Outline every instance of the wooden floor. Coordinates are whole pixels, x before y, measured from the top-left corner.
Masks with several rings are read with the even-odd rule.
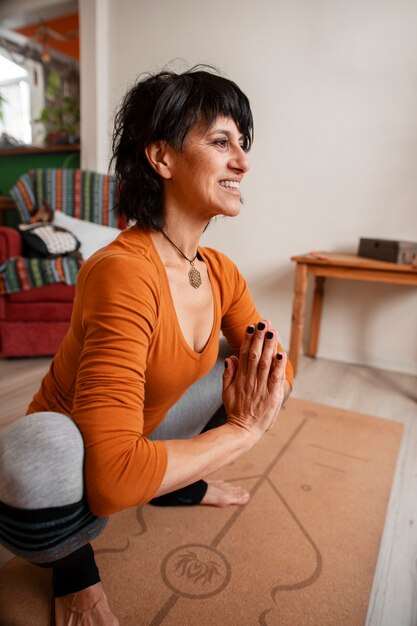
[[[367,619],[366,626],[417,626],[417,377],[405,375],[318,359],[303,357],[293,392],[294,397],[357,411],[404,423],[404,435],[392,491]],[[0,427],[4,426],[23,414],[28,403],[49,363],[47,359],[27,359],[21,360],[0,360]],[[0,549],[0,567],[9,557],[5,550]]]

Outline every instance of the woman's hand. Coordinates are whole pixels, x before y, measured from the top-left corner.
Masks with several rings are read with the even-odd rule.
[[[278,333],[275,329],[271,329],[267,321],[258,322],[256,328],[253,324],[247,328],[244,340],[241,347],[239,358],[232,356],[225,360],[225,371],[223,377],[223,401],[228,417],[228,423],[248,431],[259,438],[264,432],[272,427],[284,400],[285,394],[285,371],[287,358],[285,353],[276,353],[277,337]]]
[[[286,353],[277,353],[277,330],[270,328],[269,322],[264,320],[256,326],[252,325],[247,329],[241,348],[239,358],[232,356],[225,360],[226,367],[223,377],[223,401],[228,417],[227,423],[189,439],[164,441],[168,459],[166,471],[160,486],[154,497],[162,495],[208,476],[249,450],[273,424],[284,400],[286,385]]]

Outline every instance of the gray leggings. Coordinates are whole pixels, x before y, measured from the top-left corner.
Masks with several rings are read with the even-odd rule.
[[[0,433],[0,506],[0,542],[14,553],[38,563],[46,562],[62,558],[96,537],[104,528],[108,519],[94,517],[84,503],[84,510],[77,514],[68,506],[74,506],[84,498],[83,471],[84,447],[81,433],[70,418],[59,413],[42,412],[19,418]],[[152,435],[151,439],[190,438],[201,432],[221,404],[223,361],[231,352],[226,342],[222,340],[217,361],[212,370],[202,379],[194,384],[167,414],[164,420]],[[57,507],[66,512],[65,520],[78,515],[84,515],[82,528],[61,540],[57,539],[52,547],[45,541],[46,548],[33,550],[28,542],[14,543],[8,534],[11,528],[21,523],[20,534],[24,533],[24,520],[3,520],[13,514],[14,509],[26,510],[49,510]],[[35,526],[37,531],[45,526],[45,520],[36,523],[30,522],[31,527]]]

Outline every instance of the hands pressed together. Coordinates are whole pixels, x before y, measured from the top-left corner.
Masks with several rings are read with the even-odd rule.
[[[231,356],[225,360],[225,369],[223,377],[223,401],[228,417],[228,423],[243,429],[258,437],[273,426],[285,398],[286,368],[287,355],[283,352],[277,352],[278,334],[276,329],[271,328],[268,321],[264,320],[255,325],[248,326],[241,348],[239,357]]]
[[[204,432],[193,438],[182,440],[165,440],[164,444],[168,453],[168,463],[164,477],[155,496],[159,496],[211,475],[220,468],[232,462],[258,442],[262,435],[273,426],[288,392],[288,384],[286,380],[286,368],[287,358],[285,352],[277,352],[278,340],[278,331],[272,328],[268,321],[264,320],[255,325],[251,324],[246,330],[239,355],[226,358],[223,379],[223,402],[227,415],[227,424]],[[222,482],[212,483],[208,480],[209,486],[202,503],[218,506],[225,506],[229,504],[245,504],[249,498],[248,492]]]

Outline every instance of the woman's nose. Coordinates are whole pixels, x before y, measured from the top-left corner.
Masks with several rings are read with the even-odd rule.
[[[250,167],[250,163],[247,154],[240,146],[236,148],[232,157],[230,160],[229,165],[232,169],[237,169],[244,173],[248,171]]]

